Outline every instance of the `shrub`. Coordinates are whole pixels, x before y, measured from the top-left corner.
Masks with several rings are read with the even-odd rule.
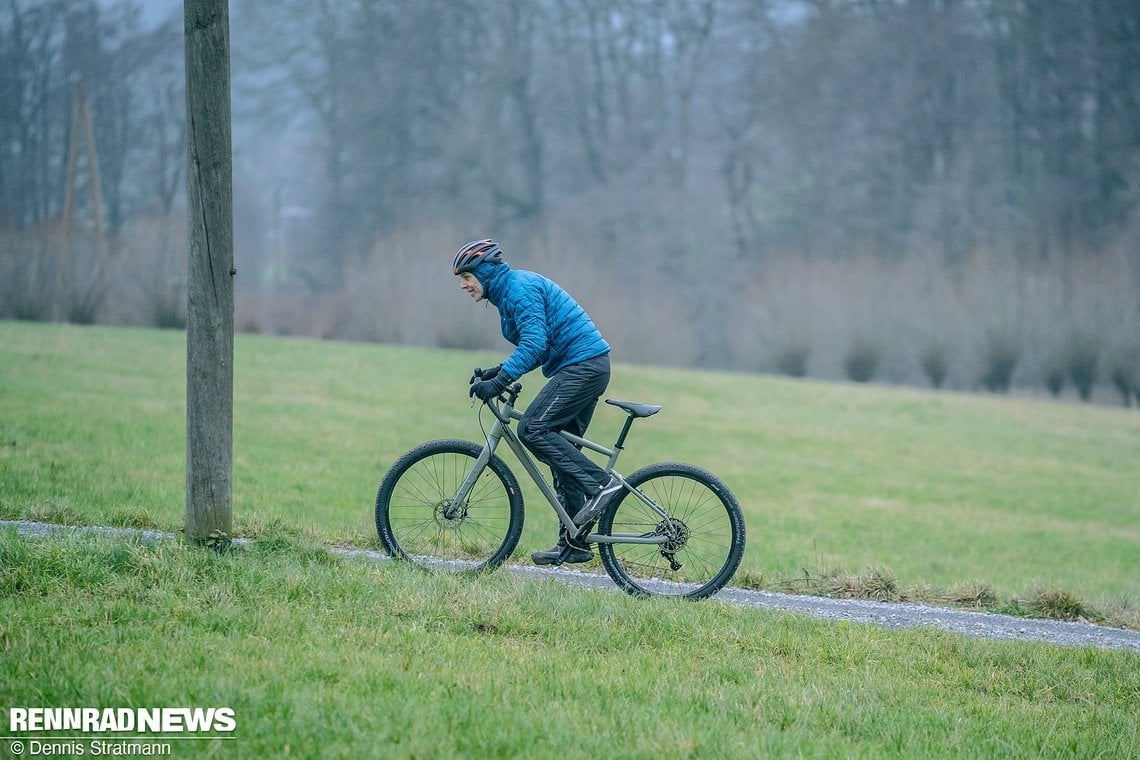
[[[873,341],[863,340],[857,340],[846,355],[844,362],[844,367],[847,378],[855,382],[867,382],[874,378],[881,358],[881,350]]]
[[[1062,368],[1054,366],[1047,370],[1045,376],[1045,385],[1052,396],[1058,397],[1063,390],[1065,381],[1065,375]]]
[[[779,373],[793,377],[804,377],[807,372],[807,365],[810,352],[809,346],[804,343],[791,343],[777,350],[774,356],[774,362],[776,369]]]
[[[91,325],[96,323],[103,296],[95,291],[83,295],[73,294],[66,308],[68,321],[74,324],[85,325]]]
[[[186,329],[187,315],[183,297],[181,293],[177,293],[170,289],[163,289],[153,293],[150,307],[152,312],[151,321],[152,326],[161,329]]]
[[[47,321],[52,318],[53,294],[50,283],[54,282],[54,269],[45,270],[44,263],[49,260],[47,243],[51,236],[44,234],[38,244],[33,234],[11,229],[0,229],[0,318],[27,321]]]
[[[1132,388],[1131,379],[1128,372],[1122,367],[1116,366],[1110,372],[1110,379],[1113,385],[1122,396],[1123,404],[1127,407],[1131,405]]]
[[[1069,376],[1075,386],[1082,401],[1089,401],[1097,376],[1098,356],[1099,352],[1094,342],[1074,337],[1068,357],[1067,362]]]
[[[15,294],[8,301],[4,310],[4,317],[10,316],[15,319],[23,321],[48,321],[51,317],[51,307],[49,301],[37,291],[25,290]]]
[[[1046,358],[1043,368],[1043,381],[1045,387],[1053,397],[1059,397],[1063,391],[1066,383],[1067,363],[1064,353],[1060,351],[1055,351]]]
[[[941,388],[948,374],[948,349],[943,343],[934,343],[927,347],[920,357],[921,366],[932,387],[936,389]]]
[[[990,391],[996,393],[1007,393],[1011,387],[1013,374],[1020,357],[1020,350],[1014,341],[1004,334],[991,334],[987,339],[983,351],[983,373],[981,379],[982,385]]]
[[[1116,390],[1121,394],[1124,406],[1130,407],[1134,393],[1140,406],[1140,344],[1117,350],[1109,361],[1109,378]]]

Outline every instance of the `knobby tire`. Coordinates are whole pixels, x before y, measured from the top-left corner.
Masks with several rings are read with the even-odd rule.
[[[745,542],[744,521],[738,502],[726,485],[710,472],[690,464],[665,462],[639,469],[626,479],[628,483],[667,511],[670,519],[664,519],[628,490],[620,492],[606,507],[598,526],[599,534],[671,535],[677,538],[671,546],[636,544],[599,543],[599,552],[606,571],[619,586],[631,594],[642,596],[676,596],[698,599],[706,598],[726,585],[738,568],[742,558]],[[672,563],[666,553],[672,548]],[[681,569],[674,569],[673,561],[681,565]]]
[[[448,572],[478,573],[496,568],[509,558],[520,538],[523,525],[523,501],[517,478],[497,455],[492,457],[472,488],[467,501],[458,515],[448,518],[445,513],[452,498],[482,452],[484,446],[463,440],[448,439],[428,442],[404,454],[391,466],[378,489],[375,514],[376,527],[383,548],[390,556],[411,561],[420,566]]]

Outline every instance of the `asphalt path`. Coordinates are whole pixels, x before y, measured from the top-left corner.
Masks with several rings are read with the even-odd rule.
[[[840,599],[726,587],[713,598],[714,602],[778,610],[837,621],[874,625],[896,629],[931,627],[977,638],[1034,641],[1070,647],[1094,647],[1140,651],[1140,632],[1085,623],[1030,619],[976,611],[912,604]],[[156,531],[100,527],[69,527],[37,522],[0,520],[0,529],[14,529],[22,535],[44,536],[62,533],[91,533],[127,537],[150,541],[178,540],[178,535]],[[606,591],[619,591],[607,575],[564,568],[550,568],[508,564],[506,571],[522,577],[559,582]],[[346,558],[377,562],[391,561],[388,556],[379,552],[334,547],[331,552]],[[248,542],[237,539],[239,545]]]

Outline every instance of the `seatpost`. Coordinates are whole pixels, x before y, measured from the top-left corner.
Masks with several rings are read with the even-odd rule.
[[[631,428],[634,419],[634,415],[630,414],[627,419],[614,447],[615,451],[620,451],[624,449],[623,444]]]

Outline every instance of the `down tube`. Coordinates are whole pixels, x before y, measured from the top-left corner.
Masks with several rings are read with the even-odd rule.
[[[503,436],[518,459],[533,481],[553,508],[564,525],[572,525],[572,519],[562,506],[556,495],[543,476],[529,454],[515,435],[506,429]]]

